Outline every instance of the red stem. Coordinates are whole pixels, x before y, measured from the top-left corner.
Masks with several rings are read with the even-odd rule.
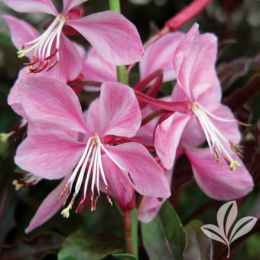
[[[179,12],[177,15],[170,19],[166,21],[165,26],[169,28],[170,31],[175,31],[177,30],[183,25],[192,19],[204,10],[212,1],[213,0],[194,0],[191,4]]]
[[[174,112],[177,112],[185,114],[189,113],[191,110],[190,104],[188,101],[178,102],[170,102],[154,99],[156,98],[149,97],[137,91],[135,91],[136,96],[139,101],[142,101],[160,108],[163,109]]]
[[[135,255],[135,252],[133,244],[132,235],[132,231],[131,214],[131,210],[124,210],[125,229],[126,247],[126,252],[132,255]]]

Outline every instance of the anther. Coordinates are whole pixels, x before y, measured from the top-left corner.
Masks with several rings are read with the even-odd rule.
[[[109,194],[109,190],[108,187],[105,187],[107,195],[107,199],[108,201],[111,205],[112,207],[113,205],[113,203],[111,199]]]

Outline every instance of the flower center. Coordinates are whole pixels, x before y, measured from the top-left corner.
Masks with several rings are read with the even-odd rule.
[[[236,171],[236,167],[241,167],[241,164],[237,161],[233,159],[225,147],[227,144],[231,149],[235,153],[240,157],[242,157],[242,146],[235,144],[227,139],[217,128],[209,118],[212,118],[221,122],[227,122],[225,123],[233,122],[237,122],[237,120],[231,120],[218,117],[214,115],[203,107],[197,102],[194,102],[192,108],[193,113],[195,114],[198,119],[205,134],[206,139],[214,158],[224,170],[224,166],[220,163],[220,155],[222,156],[232,171]]]
[[[35,39],[23,45],[21,50],[17,51],[18,58],[22,58],[28,53],[33,51],[33,55],[32,59],[30,63],[23,63],[29,66],[29,72],[37,73],[47,68],[47,71],[56,65],[59,59],[60,37],[63,27],[66,21],[66,17],[60,14],[55,19],[43,34]],[[56,59],[50,65],[50,59],[56,55]]]
[[[68,218],[70,214],[69,212],[72,208],[75,201],[76,197],[80,190],[84,184],[84,188],[83,199],[80,201],[79,206],[85,201],[87,194],[88,184],[92,185],[91,186],[91,211],[95,211],[98,198],[100,197],[100,179],[101,177],[106,187],[107,198],[110,204],[113,205],[112,201],[109,195],[109,190],[105,174],[103,168],[101,157],[101,151],[105,152],[109,157],[121,170],[125,171],[125,169],[114,159],[101,142],[99,137],[96,133],[96,135],[90,138],[87,143],[84,151],[81,157],[70,178],[61,193],[59,199],[62,198],[66,190],[70,187],[70,191],[68,197],[72,192],[74,186],[74,192],[71,200],[69,204],[61,213],[64,217]],[[95,200],[94,197],[95,187],[98,193],[98,194]],[[64,202],[65,206],[67,198]]]

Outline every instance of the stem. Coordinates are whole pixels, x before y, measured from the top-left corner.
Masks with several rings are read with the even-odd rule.
[[[117,66],[117,76],[118,82],[122,83],[127,85],[128,83],[128,77],[126,67],[125,65],[121,66]],[[109,0],[110,11],[111,10],[120,13],[121,11],[120,4],[120,0]]]
[[[126,252],[132,255],[133,255],[137,256],[138,254],[137,240],[138,236],[137,231],[137,213],[136,209],[131,210],[127,209],[125,211],[124,209],[125,224],[125,228],[126,246]]]
[[[128,77],[126,69],[126,66],[124,65],[122,66],[117,66],[117,76],[118,82],[119,82],[126,85],[128,84]]]
[[[121,11],[120,4],[120,0],[109,0],[109,2],[110,10],[120,13]]]

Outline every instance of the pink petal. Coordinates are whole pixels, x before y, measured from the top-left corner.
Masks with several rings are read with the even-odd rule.
[[[174,114],[165,120],[160,124],[157,127],[155,133],[155,138],[154,143],[156,150],[157,153],[162,163],[166,169],[171,169],[173,166],[176,154],[176,151],[180,141],[183,131],[191,116],[190,114],[182,115],[184,114],[175,113]]]
[[[177,81],[180,87],[182,87],[185,93],[189,100],[193,99],[192,98],[190,82],[190,78],[191,76],[193,66],[196,59],[199,48],[199,37],[198,24],[195,23],[189,31],[182,39],[179,44],[175,52],[175,54],[173,60],[173,65],[176,72],[177,77]]]
[[[184,35],[185,34],[178,32],[170,33],[165,35],[148,47],[142,59],[139,64],[140,68],[141,79],[145,78],[157,70],[163,70],[163,81],[169,81],[175,79],[176,77],[172,62],[176,48]]]
[[[217,47],[218,49],[217,39],[215,35],[208,33],[200,35],[200,47],[194,64],[192,70],[190,77],[190,83],[192,90],[192,94],[195,99],[202,104],[208,103],[212,106],[219,103],[221,98],[221,89],[219,81],[217,77],[215,66],[217,55]]]
[[[5,15],[4,18],[5,21],[8,25],[10,29],[12,41],[16,48],[20,50],[24,44],[38,37],[39,35],[38,31],[28,23],[24,21],[11,16]]]
[[[143,54],[143,47],[138,33],[135,26],[120,14],[112,11],[106,11],[104,12],[96,13],[80,19],[71,21],[67,21],[67,24],[71,26],[84,36],[104,59],[116,65],[131,64],[140,60]]]
[[[119,165],[125,169],[125,171],[122,171],[126,177],[128,181],[133,187],[136,191],[145,196],[152,196],[157,197],[166,198],[170,196],[170,191],[168,182],[163,171],[160,166],[156,163],[155,159],[151,156],[145,147],[137,143],[126,143],[115,146],[106,146],[106,148],[114,159],[119,163]],[[127,173],[131,174],[129,177]]]
[[[14,85],[11,89],[9,94],[8,97],[8,103],[17,114],[24,118],[28,119],[28,117],[26,114],[26,113],[23,108],[21,97],[21,93],[20,93],[18,85],[19,85],[18,80],[17,80]],[[18,78],[19,79],[25,78],[27,74],[27,68],[22,68],[24,69],[20,70]]]
[[[44,223],[46,222],[57,213],[60,208],[62,207],[63,201],[58,199],[61,192],[68,180],[69,176],[67,176],[42,202],[36,213],[30,222],[29,226],[26,228],[25,232],[28,233],[40,226]],[[66,193],[68,193],[68,190],[64,195],[66,198]]]
[[[239,198],[244,196],[249,193],[254,185],[252,178],[240,159],[236,158],[241,165],[235,172],[230,170],[228,166],[226,166],[224,171],[213,158],[208,148],[204,149],[196,149],[186,148],[185,152],[192,164],[194,176],[197,182],[200,187],[209,197],[220,200],[230,200]],[[224,166],[226,161],[222,161]]]
[[[117,74],[116,67],[114,64],[110,63],[103,59],[103,57],[99,55],[97,51],[95,49],[91,48],[89,51],[84,63],[82,72],[84,80],[88,81],[107,82],[111,82],[109,81],[116,82],[117,80]],[[96,88],[97,91],[100,88]]]
[[[86,2],[88,0],[63,0],[63,13],[66,13],[71,9],[76,6],[81,4],[82,3]]]
[[[194,115],[192,115],[183,132],[183,134],[181,138],[181,142],[185,144],[187,144],[191,146],[197,146],[202,144],[206,140],[205,135],[201,126],[196,116]]]
[[[102,84],[101,88],[100,101],[99,115],[100,119],[100,133],[103,135],[115,135],[120,136],[131,137],[135,135],[140,126],[141,122],[141,114],[138,102],[136,98],[133,90],[129,87],[125,85],[118,83],[107,82]]]
[[[55,16],[59,14],[58,13],[51,0],[36,0],[38,1],[32,0],[28,0],[24,1],[18,0],[3,0],[4,3],[9,7],[18,12],[25,13],[35,13],[33,12],[46,13],[51,14]]]
[[[90,104],[88,109],[85,113],[84,111],[84,117],[86,124],[93,133],[97,133],[99,131],[100,127],[99,112],[100,102],[100,98],[97,98]]]
[[[73,138],[63,132],[51,129],[47,135],[46,130],[47,129],[43,129],[42,135],[39,130],[33,134],[31,130],[26,139],[19,146],[15,157],[15,161],[18,166],[25,170],[43,178],[50,179],[58,179],[63,177],[71,173],[73,169],[76,165],[80,157],[83,152],[85,147],[84,143],[79,143]]]
[[[238,123],[235,118],[233,113],[232,112],[227,106],[219,104],[217,108],[211,112],[211,113],[220,118],[228,120],[235,120],[232,122],[222,122],[213,118],[209,117],[210,119],[223,135],[230,141],[237,144],[240,142],[241,138],[241,134],[239,130]]]
[[[143,221],[141,222],[147,223],[153,220],[154,217],[156,216],[164,202],[165,202],[165,199],[161,200],[157,200],[159,199],[155,197],[145,197],[140,209],[138,211],[138,220]],[[170,186],[172,175],[173,169],[169,170],[167,170],[166,169],[165,174],[168,180]]]
[[[28,78],[24,79],[18,81],[19,87],[22,94],[23,106],[26,113],[30,119],[39,123],[43,123],[47,126],[52,126],[61,127],[65,129],[79,131],[90,134],[89,130],[86,126],[84,121],[80,104],[78,98],[71,88],[64,83],[58,80],[51,78],[43,77],[39,77],[31,78],[33,77]]]
[[[134,194],[134,190],[125,176],[122,172],[111,160],[106,154],[102,155],[102,162],[106,178],[108,185],[109,190],[109,194],[113,196],[116,200],[121,208],[127,208],[128,205],[132,198]]]
[[[77,49],[73,43],[62,33],[61,35],[60,42],[59,57],[60,57],[58,62],[51,70],[47,71],[43,71],[39,74],[42,76],[52,77],[60,80],[66,83],[75,79],[78,77],[82,70],[84,61],[78,52]],[[56,58],[55,57],[50,60],[50,64],[56,60]]]
[[[157,117],[155,118],[140,128],[137,132],[135,138],[137,140],[139,140],[153,146],[154,134],[156,126],[158,123],[159,117]],[[155,109],[148,105],[148,106],[141,110],[142,116],[142,118],[144,118],[150,114],[155,111]]]

